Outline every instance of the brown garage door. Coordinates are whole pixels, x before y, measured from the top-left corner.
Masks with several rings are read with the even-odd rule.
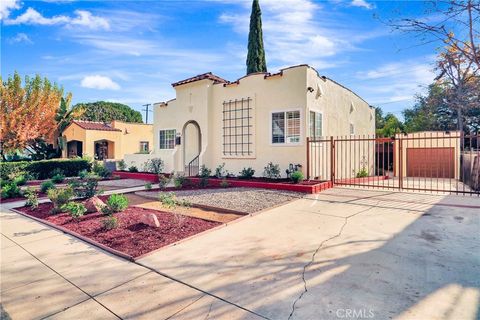
[[[454,178],[454,148],[407,148],[407,175],[411,177],[447,178]]]

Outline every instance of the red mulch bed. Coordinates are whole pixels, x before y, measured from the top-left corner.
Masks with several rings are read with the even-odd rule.
[[[1,201],[2,203],[6,203],[18,201],[26,200],[26,197],[21,196],[21,197],[12,198],[4,199],[2,197]],[[47,196],[46,193],[38,192],[36,192],[39,199]]]
[[[102,220],[106,217],[100,213],[87,214],[77,221],[73,220],[68,214],[64,213],[53,215],[48,214],[52,208],[52,203],[45,203],[39,205],[38,209],[32,209],[28,207],[17,208],[17,210],[37,218],[39,218],[82,235],[111,248],[129,255],[133,257],[136,257],[217,226],[221,224],[200,219],[184,216],[183,221],[180,225],[175,219],[173,214],[154,210],[134,207],[128,207],[125,211],[115,214],[118,220],[119,224],[117,228],[112,230],[107,230],[103,229]],[[159,228],[152,227],[139,223],[140,216],[145,213],[152,213],[156,215],[160,224]]]

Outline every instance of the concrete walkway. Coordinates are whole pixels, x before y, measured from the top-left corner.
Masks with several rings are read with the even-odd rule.
[[[151,319],[351,319],[354,312],[370,319],[477,319],[480,297],[480,198],[354,190],[337,188],[305,198],[240,221],[140,259],[136,264],[119,259],[67,235],[9,211],[7,206],[1,210],[1,304],[12,319],[108,319],[112,318]]]

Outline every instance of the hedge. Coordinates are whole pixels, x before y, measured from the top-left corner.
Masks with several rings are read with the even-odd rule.
[[[0,165],[0,175],[1,179],[8,179],[8,175],[14,171],[25,171],[30,173],[33,175],[38,176],[38,179],[45,179],[50,178],[53,170],[57,168],[61,169],[66,177],[78,176],[78,173],[83,170],[91,170],[91,164],[88,160],[82,159],[51,159],[53,160],[30,161],[8,162],[2,162]]]

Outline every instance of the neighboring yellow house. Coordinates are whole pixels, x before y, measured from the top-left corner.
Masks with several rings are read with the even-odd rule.
[[[130,123],[119,121],[113,121],[109,123],[74,120],[65,130],[63,134],[65,145],[62,156],[66,158],[87,155],[99,160],[110,159],[114,159],[118,160],[123,159],[125,154],[146,153],[150,153],[152,149],[153,139],[153,126],[148,124]]]
[[[165,171],[188,171],[189,164],[197,169],[203,164],[212,169],[225,162],[225,169],[236,174],[245,167],[253,167],[256,171],[256,175],[261,175],[268,162],[279,164],[285,176],[284,170],[291,164],[301,164],[305,169],[306,163],[306,138],[309,137],[375,134],[375,111],[367,102],[350,90],[330,79],[319,75],[317,71],[308,65],[301,65],[283,69],[274,74],[266,73],[253,73],[231,83],[211,73],[206,73],[171,84],[176,89],[176,99],[154,104],[154,156],[165,160]]]

